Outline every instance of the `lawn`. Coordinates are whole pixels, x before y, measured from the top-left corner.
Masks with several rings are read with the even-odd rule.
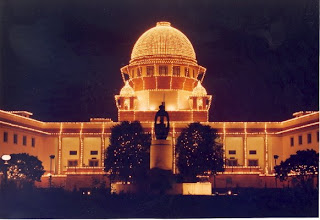
[[[31,191],[15,191],[2,193],[0,199],[0,218],[109,218],[195,218],[208,217],[212,218],[217,217],[318,217],[318,190],[309,191],[294,189],[240,189],[238,196],[181,196],[159,195],[110,195],[103,193],[94,192],[89,195],[84,195],[80,192],[67,192],[61,189],[47,190],[40,190],[36,189]]]

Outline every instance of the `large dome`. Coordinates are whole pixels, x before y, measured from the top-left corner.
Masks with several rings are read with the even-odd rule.
[[[192,45],[188,38],[180,31],[175,28],[173,28],[169,22],[157,22],[156,26],[148,30],[144,33],[140,37],[135,44],[131,56],[131,61],[137,59],[147,56],[174,56],[187,58],[196,61],[196,55]]]

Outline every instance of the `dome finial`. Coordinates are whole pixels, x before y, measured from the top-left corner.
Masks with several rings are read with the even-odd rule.
[[[151,28],[145,32],[139,37],[134,46],[131,54],[131,58],[130,63],[135,61],[141,58],[149,57],[147,58],[157,58],[165,56],[172,56],[180,58],[190,59],[196,63],[196,55],[193,47],[191,43],[187,37],[183,33],[177,29],[171,26],[170,22],[164,21],[158,21],[156,26]]]
[[[125,85],[123,87],[120,91],[120,94],[121,96],[130,97],[135,95],[134,89],[130,86],[128,79],[126,82],[125,80]]]
[[[156,25],[157,26],[171,26],[171,23],[166,21],[159,21],[161,22],[157,22]]]
[[[201,84],[200,80],[199,80],[196,87],[193,89],[192,95],[195,96],[206,96],[207,94],[206,90]]]

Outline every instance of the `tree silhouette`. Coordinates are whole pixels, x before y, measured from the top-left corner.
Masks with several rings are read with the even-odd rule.
[[[319,167],[319,153],[317,153],[313,150],[308,149],[306,150],[297,151],[296,154],[290,156],[287,160],[283,161],[281,161],[280,165],[275,166],[274,168],[276,173],[275,177],[280,179],[280,181],[284,181],[288,178],[289,174],[295,176],[302,186],[306,186],[307,182],[313,181],[314,175],[318,175]],[[310,183],[313,185],[313,182]]]
[[[36,157],[25,153],[21,153],[17,154],[11,154],[11,158],[8,162],[8,165],[4,164],[4,161],[0,160],[0,168],[3,173],[7,171],[7,174],[8,180],[16,182],[18,184],[30,183],[32,184],[36,181],[40,182],[41,181],[41,177],[45,172],[44,168],[41,161]]]
[[[177,165],[180,173],[184,180],[191,181],[196,181],[198,175],[202,175],[210,173],[215,176],[219,171],[223,171],[223,152],[222,145],[217,142],[219,137],[216,130],[207,125],[201,125],[199,122],[189,124],[187,128],[183,129],[183,130],[178,138],[176,146],[176,151],[178,155],[177,161],[178,159]]]
[[[149,169],[149,152],[151,141],[151,135],[144,132],[140,122],[136,121],[130,123],[127,121],[123,121],[121,124],[114,126],[111,131],[110,144],[107,150],[105,162],[105,171],[110,171],[110,178],[113,180],[121,181],[126,183],[131,182],[136,182],[141,180],[142,176],[146,174]]]

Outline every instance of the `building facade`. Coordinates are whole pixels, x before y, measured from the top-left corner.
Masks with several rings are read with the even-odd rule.
[[[132,121],[137,120],[141,122],[146,132],[150,132],[154,136],[153,120],[160,104],[164,101],[170,117],[171,125],[168,139],[172,141],[173,146],[181,131],[190,123],[197,121],[217,129],[223,145],[226,168],[221,178],[230,176],[235,177],[239,175],[237,185],[241,185],[243,176],[272,177],[274,164],[283,161],[298,150],[313,149],[318,152],[319,144],[319,112],[296,112],[291,119],[279,122],[208,122],[208,112],[212,101],[212,96],[207,94],[206,90],[201,84],[205,77],[206,69],[197,63],[195,52],[191,43],[185,35],[174,27],[168,22],[158,22],[156,26],[144,32],[134,45],[129,64],[120,69],[124,85],[119,94],[115,96],[115,103],[118,109],[118,121]],[[27,153],[36,156],[43,162],[46,172],[43,178],[42,186],[48,186],[46,182],[48,176],[52,173],[54,184],[69,188],[80,187],[89,184],[88,177],[97,178],[104,178],[104,163],[105,151],[109,144],[109,138],[111,134],[111,128],[119,123],[106,118],[93,118],[88,122],[43,122],[32,118],[32,113],[24,111],[6,111],[0,110],[0,154]],[[173,147],[173,171],[178,172],[175,163],[176,154]],[[258,185],[256,180],[251,186]],[[274,155],[278,155],[278,159],[274,160]],[[55,158],[49,156],[54,154]]]

